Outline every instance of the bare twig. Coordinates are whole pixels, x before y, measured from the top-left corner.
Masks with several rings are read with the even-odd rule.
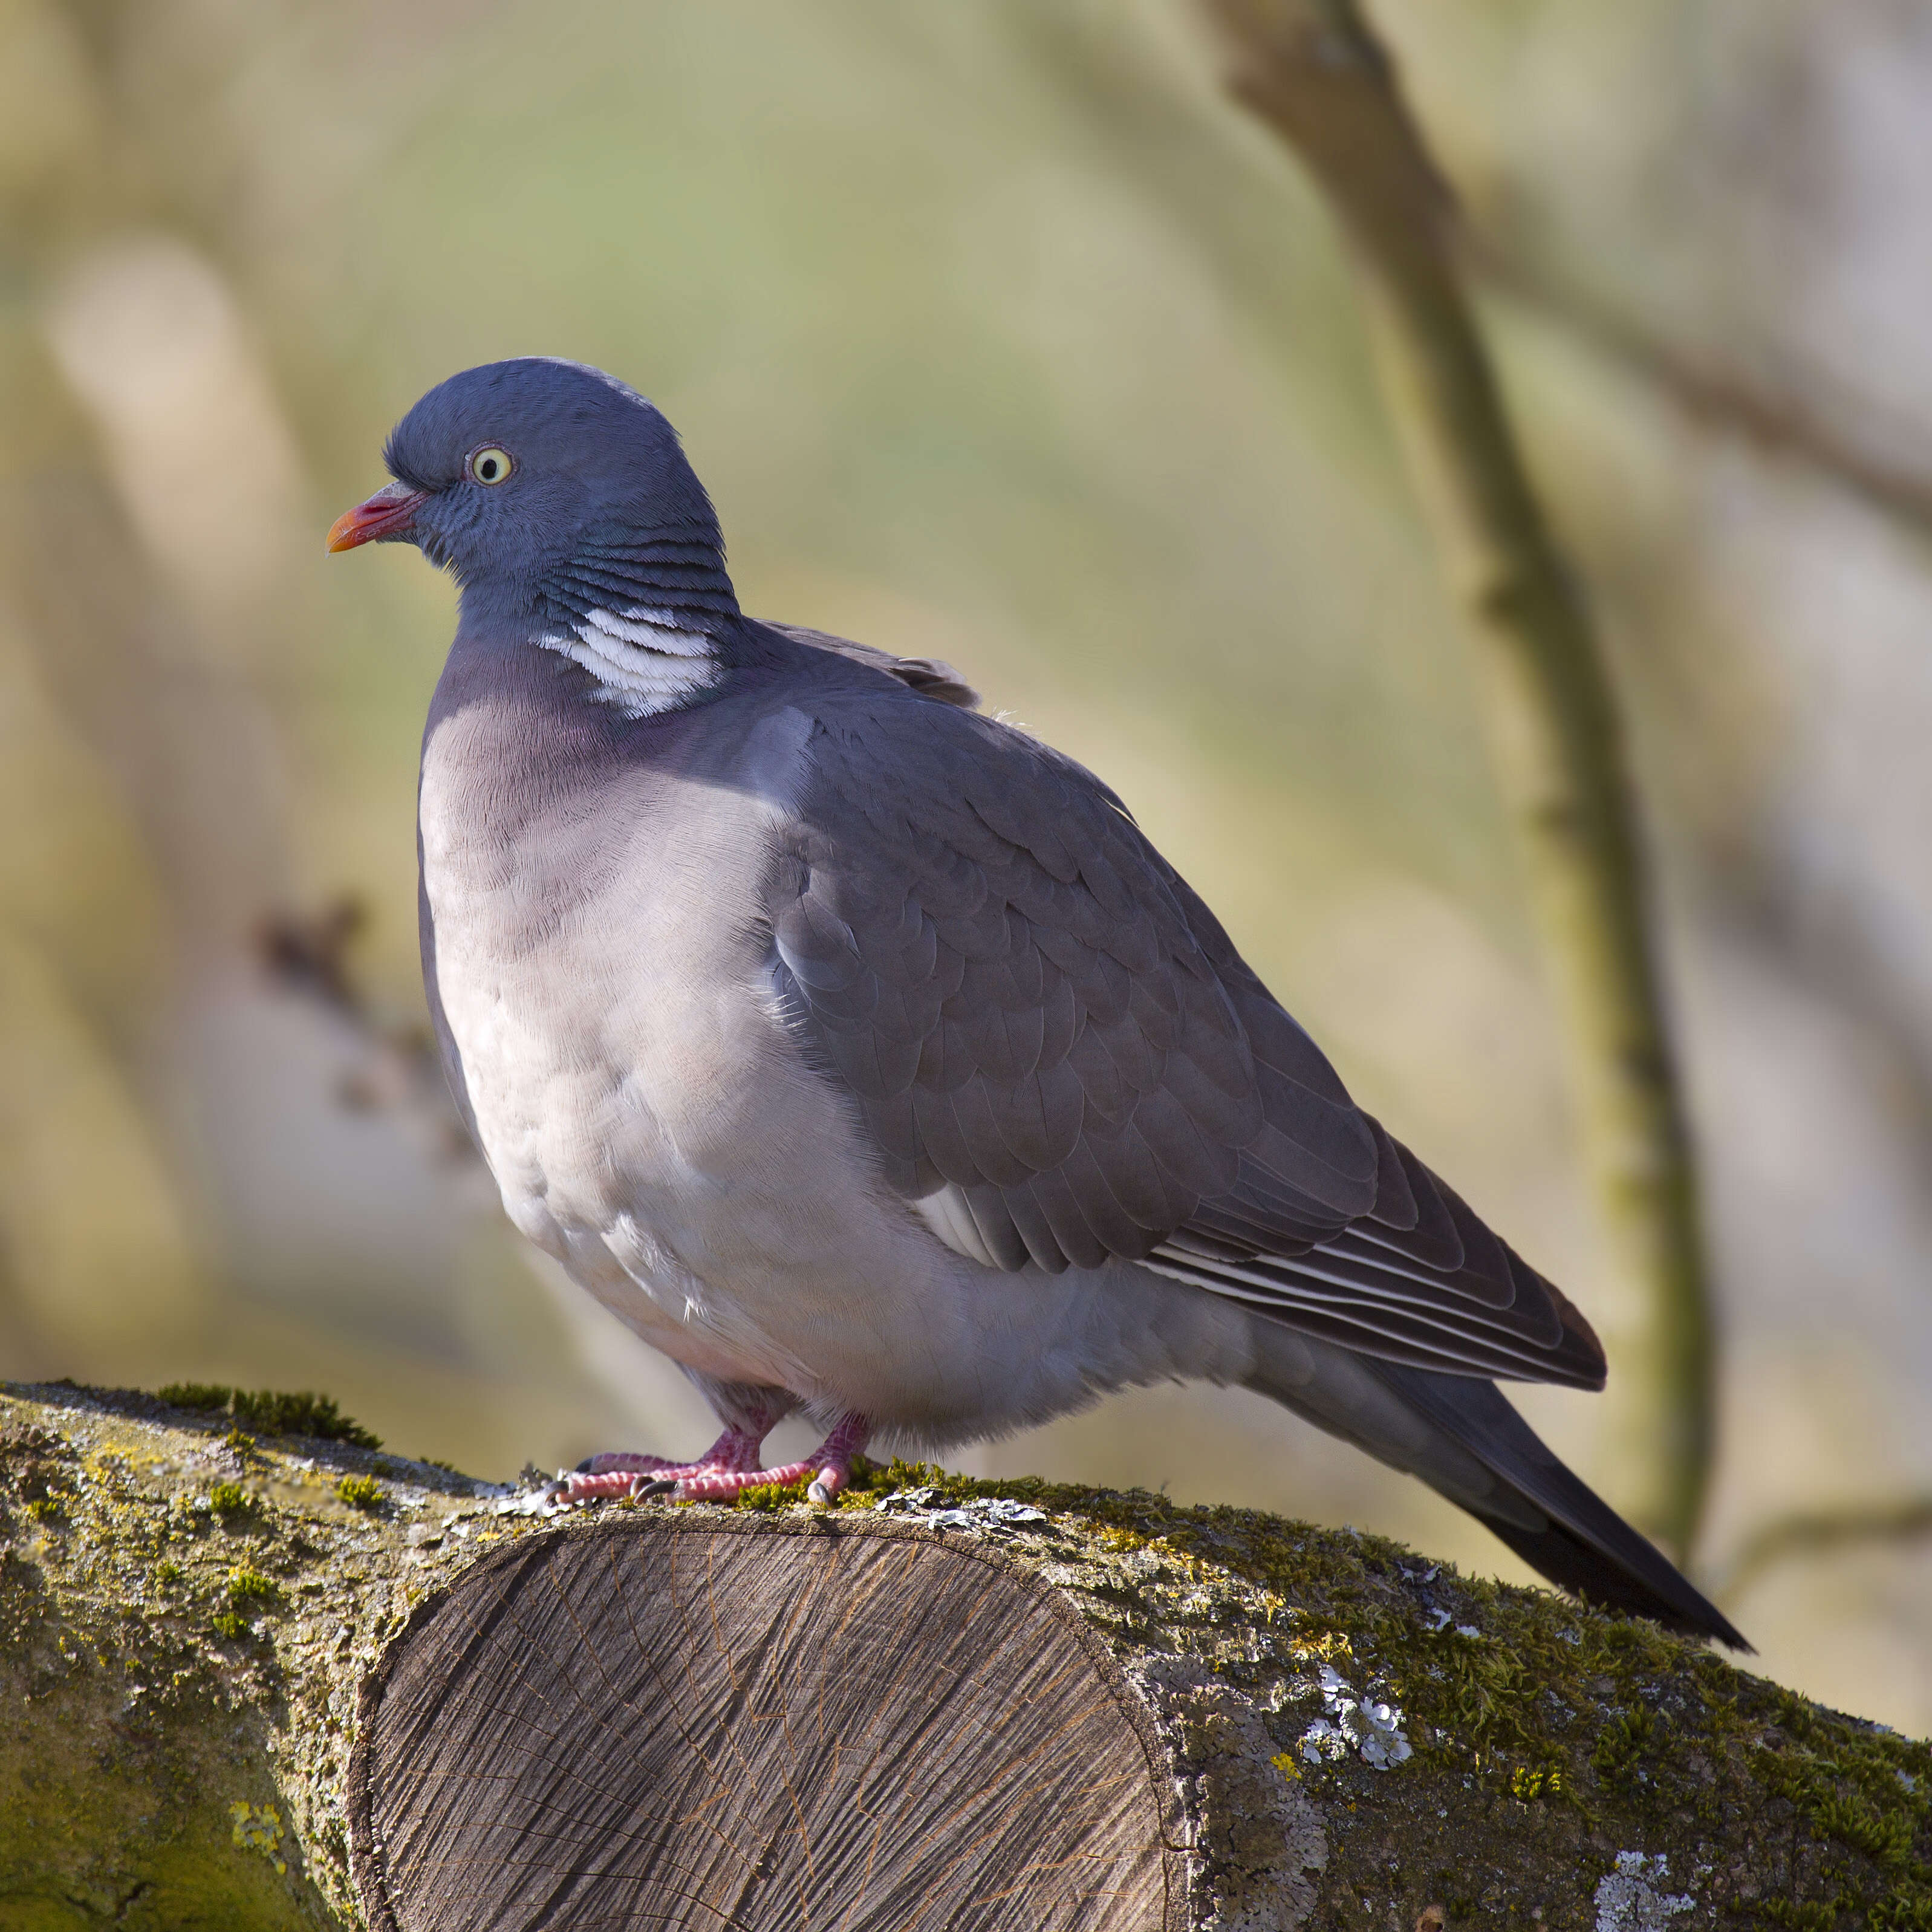
[[[260,920],[255,932],[255,952],[272,978],[287,989],[308,994],[365,1031],[372,1027],[368,1000],[350,975],[348,953],[368,923],[367,908],[358,896],[342,892],[310,914],[277,911]]]
[[[311,914],[274,913],[261,920],[254,933],[256,955],[271,979],[284,989],[319,1004],[334,1017],[361,1049],[362,1060],[339,1082],[338,1098],[356,1112],[398,1111],[425,1124],[440,1155],[458,1163],[476,1159],[476,1149],[449,1092],[433,1039],[423,1024],[398,1020],[380,1011],[355,974],[350,956],[366,923],[366,909],[358,896],[343,893]]]
[[[1593,352],[1653,389],[1702,427],[1744,440],[1764,455],[1806,469],[1826,478],[1922,540],[1932,536],[1932,470],[1894,463],[1849,440],[1802,395],[1768,387],[1735,369],[1724,368],[1681,347],[1606,301],[1487,237],[1466,236],[1466,256],[1472,270],[1498,292],[1563,329]]]
[[[1229,89],[1294,149],[1330,201],[1361,264],[1394,412],[1420,473],[1446,558],[1490,676],[1490,716],[1499,776],[1528,848],[1532,884],[1565,1012],[1587,1154],[1614,1236],[1648,1294],[1653,1360],[1639,1372],[1652,1406],[1641,1434],[1654,1454],[1635,1513],[1681,1556],[1694,1543],[1706,1490],[1712,1443],[1712,1340],[1694,1162],[1648,932],[1649,902],[1618,716],[1588,612],[1561,557],[1521,459],[1456,261],[1450,197],[1400,92],[1390,60],[1352,0],[1201,0],[1226,54]]]
[[[1905,1544],[1932,1536],[1932,1495],[1892,1502],[1796,1513],[1772,1520],[1749,1538],[1727,1566],[1720,1580],[1723,1595],[1734,1600],[1766,1570],[1790,1558],[1828,1555],[1853,1546]]]

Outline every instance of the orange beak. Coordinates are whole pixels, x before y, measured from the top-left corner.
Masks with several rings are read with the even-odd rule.
[[[406,536],[412,528],[415,513],[426,500],[425,494],[400,482],[392,483],[337,519],[328,531],[326,548],[333,554],[373,542],[389,540]]]

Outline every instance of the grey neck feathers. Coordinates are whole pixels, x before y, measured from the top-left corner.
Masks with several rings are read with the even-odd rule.
[[[581,544],[569,560],[547,572],[541,585],[537,644],[572,658],[592,674],[594,698],[633,718],[654,716],[692,702],[716,685],[725,674],[721,644],[739,612],[714,526],[650,533],[625,532]]]

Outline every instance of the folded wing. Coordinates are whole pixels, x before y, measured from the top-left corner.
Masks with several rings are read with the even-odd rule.
[[[1022,733],[902,682],[826,705],[808,747],[809,779],[778,871],[772,910],[775,991],[818,1062],[845,1084],[865,1117],[887,1180],[950,1245],[993,1268],[1089,1268],[1120,1257],[1250,1306],[1292,1328],[1394,1362],[1444,1372],[1601,1386],[1604,1356],[1586,1322],[1448,1187],[1354,1104],[1323,1055],[1241,960],[1216,921],[1096,778]]]

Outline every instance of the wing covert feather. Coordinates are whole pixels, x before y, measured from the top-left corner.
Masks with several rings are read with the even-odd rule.
[[[1600,1384],[1602,1354],[1583,1318],[1418,1160],[1355,1106],[1317,1046],[1268,994],[1210,914],[1096,778],[1024,734],[913,687],[821,704],[808,749],[808,776],[775,872],[772,973],[782,1009],[858,1106],[890,1186],[910,1201],[949,1191],[927,1218],[940,1238],[998,1268],[1088,1268],[1129,1258],[1363,1352],[1437,1370]]]

